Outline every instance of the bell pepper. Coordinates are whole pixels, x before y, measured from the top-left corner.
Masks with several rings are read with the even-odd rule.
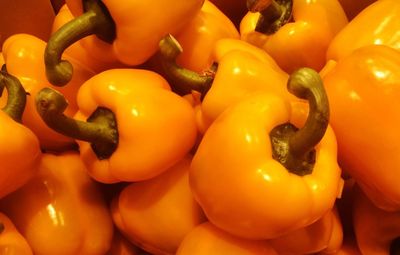
[[[74,120],[62,113],[68,104],[62,94],[50,88],[43,89],[37,94],[36,101],[37,110],[46,123],[56,131],[75,138],[79,144],[80,154],[91,176],[99,182],[112,183],[123,181],[129,182],[149,179],[158,175],[176,163],[188,153],[195,143],[197,132],[193,108],[186,100],[172,92],[166,80],[155,72],[139,69],[113,69],[97,74],[80,86],[77,96],[77,101],[79,108]]]
[[[23,186],[26,183],[37,173],[41,155],[40,145],[38,139],[32,131],[21,123],[21,119],[26,105],[26,93],[21,84],[16,78],[5,71],[1,69],[0,74],[0,91],[2,92],[4,87],[8,94],[7,102],[0,112],[0,138],[3,145],[0,150],[0,156],[2,159],[2,164],[0,174],[0,198],[1,198]]]
[[[399,254],[400,250],[400,211],[391,212],[385,211],[376,207],[365,195],[359,188],[356,187],[354,197],[353,216],[354,230],[358,246],[362,254],[386,255],[391,254]]]
[[[219,254],[242,255],[250,255],[254,254],[261,255],[278,255],[278,253],[265,241],[250,240],[237,237],[229,234],[216,227],[211,222],[206,222],[199,225],[189,232],[180,245],[176,255],[200,255]]]
[[[378,0],[356,0],[358,1],[350,0],[339,0],[339,1],[343,8],[349,20],[351,20],[355,17],[362,11],[371,4]]]
[[[342,186],[341,171],[336,160],[337,152],[335,136],[329,125],[329,104],[319,75],[313,69],[303,68],[291,74],[287,84],[289,91],[298,97],[309,100],[310,108],[308,118],[300,111],[291,111],[290,102],[276,94],[265,92],[254,93],[227,109],[213,122],[204,135],[192,161],[189,178],[193,193],[209,220],[218,227],[234,235],[251,239],[272,239],[312,224],[333,208],[336,198],[340,195]],[[300,129],[296,127],[303,125]]]
[[[230,0],[209,0],[214,4],[224,13],[225,13],[235,25],[237,27],[239,27],[240,22],[243,17],[247,12],[246,3],[245,1],[237,0],[232,1]]]
[[[7,214],[22,234],[26,238],[34,253],[39,255],[52,254],[76,255],[81,254],[103,255],[110,249],[113,232],[112,220],[107,205],[102,197],[97,185],[87,174],[86,169],[77,152],[65,152],[58,155],[45,153],[42,158],[38,173],[24,186],[0,201],[1,210]]]
[[[29,245],[24,237],[23,237],[9,218],[8,216],[0,212],[0,254],[9,255],[33,255],[32,251]]]
[[[38,38],[34,36],[26,34],[17,34],[10,37],[4,42],[2,50],[4,58],[7,68],[7,72],[19,79],[28,94],[26,108],[23,114],[22,120],[24,124],[34,132],[39,139],[42,148],[46,150],[61,151],[74,145],[74,140],[58,133],[47,127],[36,110],[34,98],[36,94],[41,88],[49,86],[52,87],[48,82],[45,75],[45,69],[43,56],[46,43]],[[64,54],[65,58],[69,59],[76,69],[71,80],[66,87],[59,89],[66,97],[69,102],[69,106],[66,110],[67,116],[73,116],[76,112],[78,108],[76,102],[76,94],[79,87],[82,83],[95,73],[78,63]]]
[[[61,59],[62,52],[72,43],[81,40],[89,54],[94,58],[112,62],[116,60],[127,65],[140,65],[149,59],[158,49],[158,43],[166,33],[177,34],[183,26],[195,16],[205,0],[189,0],[172,2],[168,0],[146,1],[136,0],[123,2],[116,0],[67,0],[66,3],[76,18],[66,24],[50,37],[44,54],[46,66],[47,79],[54,85],[63,86],[70,80],[72,73],[72,66],[66,61]]]
[[[345,27],[334,37],[327,51],[327,59],[338,60],[350,54],[356,49],[370,44],[387,45],[396,49],[400,49],[400,36],[398,32],[400,29],[400,2],[396,0],[379,0],[370,5],[361,12]]]
[[[330,43],[333,38],[341,29],[347,25],[348,21],[343,9],[337,0],[273,0],[269,1],[259,0],[248,0],[249,11],[242,20],[240,26],[240,33],[242,39],[263,49],[272,56],[283,70],[290,73],[298,68],[305,67],[309,67],[318,71],[325,65],[326,52]]]
[[[361,187],[374,204],[382,209],[394,211],[400,209],[400,188],[396,180],[400,173],[400,158],[396,155],[400,154],[400,147],[396,142],[400,137],[397,131],[400,126],[400,116],[397,105],[400,94],[400,52],[387,46],[381,45],[369,45],[356,50],[348,56],[336,62],[331,60],[330,69],[323,79],[331,106],[331,117],[330,122],[336,134],[338,145],[338,160],[343,168]]]
[[[160,175],[149,180],[133,183],[124,189],[113,201],[111,205],[111,210],[115,224],[122,233],[133,243],[144,250],[153,254],[175,254],[178,247],[184,238],[192,229],[206,220],[204,215],[200,207],[194,199],[191,192],[188,179],[188,173],[192,157],[188,155],[186,157]]]

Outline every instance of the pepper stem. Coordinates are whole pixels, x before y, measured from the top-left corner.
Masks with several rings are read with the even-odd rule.
[[[115,39],[116,33],[115,24],[111,16],[101,0],[84,0],[83,3],[85,11],[81,16],[77,17],[64,25],[52,35],[48,42],[44,53],[44,57],[46,69],[46,75],[49,82],[56,86],[64,86],[71,80],[73,72],[72,64],[65,60],[61,60],[63,52],[71,45],[77,41],[85,37],[93,34],[104,41],[110,43]]]
[[[301,68],[290,75],[287,85],[289,92],[300,98],[308,100],[309,104],[309,114],[305,124],[301,129],[297,129],[294,125],[288,123],[278,126],[271,131],[270,135],[273,148],[273,157],[285,166],[291,172],[302,176],[311,173],[315,162],[315,151],[314,147],[320,142],[324,135],[328,126],[329,120],[329,107],[328,98],[324,88],[323,83],[318,73],[312,69],[308,68]]]
[[[279,28],[288,23],[291,18],[292,14],[293,0],[247,0],[247,7],[250,12],[259,12],[260,16],[256,26],[255,31],[269,35],[274,33],[279,30]]]
[[[94,113],[88,118],[87,122],[76,120],[63,114],[68,105],[67,101],[61,93],[51,88],[44,88],[36,95],[36,107],[39,114],[47,125],[54,130],[62,134],[73,138],[77,140],[82,140],[91,143],[92,148],[99,159],[106,159],[110,157],[116,149],[118,144],[118,133],[116,120],[112,111],[106,108],[100,107],[96,109]]]
[[[0,72],[0,91],[2,92],[5,87],[7,91],[8,95],[6,105],[2,109],[4,112],[17,122],[22,123],[22,117],[26,104],[26,92],[19,80],[2,69]]]
[[[175,92],[180,95],[184,95],[188,94],[192,92],[192,90],[200,92],[202,94],[202,98],[208,92],[214,79],[215,74],[217,66],[214,63],[211,67],[210,70],[202,74],[189,70],[180,66],[176,62],[176,58],[182,53],[183,49],[179,43],[172,35],[169,34],[160,41],[159,46],[159,50],[158,54],[163,71],[166,78]]]

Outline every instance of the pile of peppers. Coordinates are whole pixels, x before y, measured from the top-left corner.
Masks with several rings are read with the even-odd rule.
[[[18,33],[6,38],[0,49],[0,135],[2,143],[0,155],[4,160],[0,168],[0,254],[15,255],[284,255],[328,254],[347,255],[385,255],[400,254],[400,187],[397,183],[400,171],[400,84],[400,0],[187,0],[122,1],[110,0],[65,0],[55,15],[50,38],[44,41],[32,34]]]

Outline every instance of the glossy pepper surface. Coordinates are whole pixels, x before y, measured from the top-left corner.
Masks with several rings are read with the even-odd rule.
[[[356,49],[370,44],[387,45],[396,49],[400,49],[400,35],[398,32],[400,28],[400,2],[395,0],[379,0],[370,5],[361,12],[345,27],[335,36],[330,45],[327,52],[327,59],[338,60],[348,55]]]
[[[79,110],[75,116],[76,120],[67,117],[62,113],[67,103],[60,93],[53,90],[45,89],[36,99],[37,109],[48,124],[60,132],[70,135],[76,138],[79,144],[81,156],[91,176],[98,181],[106,183],[113,183],[121,181],[137,181],[152,178],[166,170],[185,156],[194,145],[197,134],[193,108],[186,100],[172,92],[166,80],[155,72],[139,69],[112,69],[98,74],[89,79],[80,87],[77,97]]]
[[[87,170],[76,152],[66,152],[60,155],[44,154],[42,160],[38,174],[23,187],[0,201],[2,210],[7,214],[29,243],[34,253],[38,255],[51,254],[74,255],[78,254],[103,255],[110,249],[113,232],[113,226],[111,217],[106,204],[97,186],[87,174]]]
[[[194,228],[206,220],[201,208],[194,199],[191,192],[188,179],[188,172],[192,157],[188,155],[183,159],[162,174],[149,180],[133,183],[124,189],[114,200],[111,206],[112,213],[115,224],[126,237],[133,243],[140,247],[144,250],[153,254],[175,254],[184,237]]]
[[[292,114],[289,101],[275,94],[264,92],[255,93],[224,111],[211,125],[205,134],[192,161],[189,178],[194,196],[201,206],[210,222],[231,234],[252,239],[267,239],[274,238],[312,224],[333,208],[337,196],[340,196],[342,184],[340,176],[341,172],[336,159],[336,140],[332,130],[327,123],[329,111],[321,80],[315,72],[306,68],[293,73],[288,83],[288,87],[295,95],[310,99],[310,113],[303,127],[293,134],[289,130],[304,123],[305,116]],[[291,142],[282,142],[282,151],[289,152],[279,155],[280,134]],[[303,86],[309,86],[320,92],[305,92]]]
[[[34,255],[27,241],[16,228],[8,216],[0,212],[0,254],[9,255]]]
[[[347,18],[338,0],[316,0],[312,1],[304,0],[286,0],[282,1],[274,0],[272,1],[247,1],[252,3],[249,10],[262,12],[248,12],[242,20],[240,27],[241,38],[263,49],[273,57],[281,68],[287,72],[293,72],[296,68],[309,67],[318,71],[324,66],[326,53],[328,46],[333,38],[348,22]],[[263,12],[265,17],[259,21],[260,17]],[[270,3],[263,5],[263,2]]]
[[[17,34],[8,38],[4,43],[2,48],[4,58],[8,73],[18,78],[28,94],[26,107],[22,119],[24,124],[34,132],[39,139],[42,148],[52,150],[62,150],[66,147],[70,147],[73,143],[73,139],[59,134],[47,127],[36,110],[34,97],[39,90],[48,86],[53,87],[47,80],[45,74],[45,67],[43,58],[44,50],[46,46],[45,42],[34,36],[26,34]],[[78,109],[76,101],[76,94],[80,85],[95,73],[78,63],[64,54],[65,58],[69,59],[74,66],[75,70],[72,79],[66,87],[60,89],[70,103],[65,113],[69,116],[74,115]]]
[[[367,195],[377,206],[386,210],[400,210],[400,188],[396,181],[399,171],[400,160],[397,156],[400,151],[400,145],[394,141],[400,140],[397,130],[400,125],[400,118],[397,98],[400,96],[400,54],[397,50],[381,45],[370,45],[356,50],[348,56],[334,63],[323,79],[331,106],[331,123],[337,138],[340,163],[349,175],[353,177]]]

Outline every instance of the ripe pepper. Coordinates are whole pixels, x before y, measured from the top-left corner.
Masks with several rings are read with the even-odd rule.
[[[5,106],[0,110],[0,139],[4,146],[0,149],[0,156],[3,160],[0,172],[0,198],[1,198],[23,186],[27,182],[37,173],[41,154],[39,142],[37,138],[33,132],[21,123],[21,119],[26,105],[26,93],[21,84],[15,77],[2,70],[0,73],[0,92],[5,88],[9,95]]]
[[[399,254],[400,248],[400,212],[390,212],[377,208],[365,195],[359,188],[356,187],[354,197],[353,216],[354,230],[358,246],[362,254],[386,255],[391,254]]]
[[[48,42],[45,53],[46,73],[49,80],[53,85],[64,86],[72,76],[72,66],[66,61],[61,59],[62,52],[72,43],[82,39],[85,48],[93,58],[105,61],[112,61],[117,60],[126,65],[140,65],[149,59],[157,50],[158,43],[163,36],[168,33],[176,34],[189,21],[193,18],[200,9],[205,0],[189,0],[172,2],[168,0],[146,1],[136,0],[123,2],[114,0],[67,0],[66,3],[75,17],[73,21],[69,22],[52,35]],[[175,8],[170,8],[171,4]]]
[[[205,134],[194,156],[189,174],[189,178],[193,193],[211,223],[232,234],[249,239],[271,239],[312,224],[333,208],[336,199],[341,193],[342,182],[340,177],[341,173],[336,157],[336,142],[334,134],[328,124],[329,118],[329,104],[319,75],[311,69],[303,68],[290,75],[287,89],[297,96],[309,100],[310,112],[302,129],[297,129],[306,117],[302,114],[298,116],[291,111],[289,101],[275,94],[264,92],[255,93],[224,111],[211,125]]]
[[[113,223],[107,205],[102,197],[97,185],[87,174],[87,170],[76,152],[65,152],[59,155],[44,154],[37,174],[24,186],[0,201],[1,210],[7,214],[30,244],[34,254],[40,255],[51,254],[60,254],[71,255],[82,254],[103,255],[110,249],[113,232]]]
[[[170,91],[169,85],[163,77],[154,72],[140,69],[113,69],[97,74],[85,82],[78,91],[77,100],[79,110],[73,119],[64,115],[63,111],[68,104],[62,94],[49,88],[42,89],[37,95],[36,102],[37,110],[46,123],[56,131],[75,138],[79,144],[80,154],[91,176],[102,183],[128,182],[149,179],[161,173],[173,165],[185,156],[195,143],[197,132],[193,108],[186,100]]]
[[[355,17],[367,7],[371,4],[378,0],[356,0],[358,1],[350,0],[339,0],[339,1],[343,8],[349,20],[351,20]]]
[[[242,255],[250,255],[254,254],[261,255],[279,255],[266,241],[260,241],[244,239],[229,234],[216,227],[211,222],[206,222],[199,225],[186,235],[181,243],[177,252],[176,255],[198,255],[219,254]]]
[[[327,59],[338,60],[348,55],[356,49],[370,44],[387,45],[396,49],[400,49],[400,35],[398,32],[400,29],[400,2],[396,0],[379,0],[367,7],[352,20],[335,37],[332,41],[327,51]]]
[[[0,212],[0,254],[9,255],[33,255],[32,251],[29,245],[26,240],[19,232],[15,227],[15,226],[6,214]]]
[[[348,22],[347,18],[338,0],[273,0],[269,1],[257,0],[248,0],[249,11],[241,21],[240,32],[242,39],[263,49],[272,56],[283,70],[290,73],[298,68],[305,67],[309,67],[319,71],[325,64],[326,51],[332,39]]]
[[[111,207],[114,222],[120,231],[133,243],[144,250],[153,254],[175,254],[178,247],[184,238],[192,229],[206,220],[200,207],[194,199],[191,192],[188,179],[188,173],[192,157],[188,155],[186,157],[162,174],[149,180],[133,183],[124,189],[113,201]]]
[[[8,38],[3,45],[3,54],[6,65],[7,72],[19,79],[28,94],[26,107],[22,119],[23,123],[34,132],[39,139],[42,148],[49,150],[61,150],[73,146],[74,142],[71,138],[61,135],[48,128],[36,111],[34,97],[39,90],[44,87],[51,86],[46,79],[44,62],[43,58],[44,50],[46,46],[45,42],[34,36],[26,34],[17,34]],[[75,99],[78,88],[82,83],[95,73],[78,63],[64,54],[65,58],[69,59],[74,66],[75,71],[72,79],[65,88],[59,89],[66,97],[69,102],[69,106],[65,113],[69,116],[75,114],[78,108]]]
[[[396,155],[400,154],[400,147],[396,142],[400,137],[397,131],[400,126],[400,114],[397,106],[400,95],[400,52],[387,46],[381,45],[369,45],[356,50],[348,56],[336,62],[332,60],[330,70],[324,77],[324,82],[331,106],[331,118],[330,122],[336,134],[339,154],[338,159],[341,165],[349,175],[353,177],[370,199],[380,208],[391,211],[400,209],[400,188],[396,180],[400,173],[400,158]]]

